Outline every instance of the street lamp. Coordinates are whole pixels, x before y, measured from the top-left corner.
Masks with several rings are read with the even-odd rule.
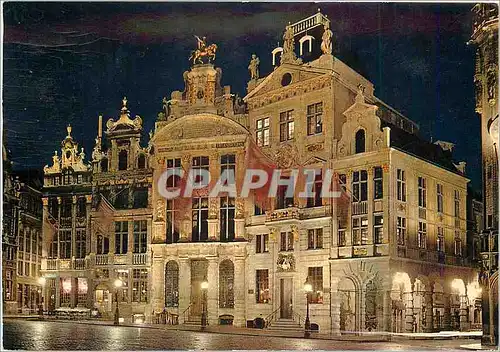
[[[305,326],[304,337],[309,339],[310,335],[310,324],[309,311],[309,307],[310,295],[312,291],[312,285],[309,281],[309,277],[308,276],[304,285],[304,290],[306,293],[306,315]]]
[[[119,311],[118,294],[119,288],[122,287],[123,283],[120,279],[116,279],[114,282],[115,290],[115,296],[116,306],[114,318],[114,325],[119,325]]]
[[[43,277],[40,277],[38,280],[39,285],[40,283],[41,288],[39,292],[39,306],[38,308],[40,317],[43,317],[43,305],[44,301],[43,298],[44,292],[44,288],[46,281],[47,280]]]
[[[209,284],[208,283],[207,279],[203,279],[205,280],[201,283],[201,288],[203,295],[202,318],[201,316],[201,329],[204,330],[208,324],[207,323],[207,292]]]

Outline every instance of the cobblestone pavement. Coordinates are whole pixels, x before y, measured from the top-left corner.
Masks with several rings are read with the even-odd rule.
[[[245,349],[306,350],[445,350],[460,349],[460,345],[472,342],[463,339],[445,340],[437,341],[433,340],[419,341],[412,340],[385,342],[342,341],[320,340],[297,338],[289,338],[265,336],[249,336],[189,331],[179,331],[134,327],[123,327],[92,325],[42,321],[14,320],[6,319],[3,325],[3,348],[11,350],[15,349],[30,350],[183,350],[187,349],[230,350]]]

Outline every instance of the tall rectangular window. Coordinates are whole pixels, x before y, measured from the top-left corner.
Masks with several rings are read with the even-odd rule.
[[[179,232],[177,228],[175,222],[179,212],[175,208],[175,199],[170,199],[166,201],[166,244],[175,243],[179,241]]]
[[[405,245],[406,233],[406,218],[397,216],[397,241],[398,245]]]
[[[86,254],[86,230],[84,229],[77,229],[76,232],[76,253],[75,257],[78,258],[84,258]]]
[[[406,202],[406,178],[405,171],[401,169],[397,169],[397,200],[404,202]]]
[[[132,295],[133,293],[132,300],[134,302],[146,302],[148,301],[147,297],[147,293],[148,273],[147,269],[133,269],[133,280]]]
[[[308,232],[308,249],[319,249],[323,248],[323,229],[321,228],[318,228],[314,229],[309,229]]]
[[[175,158],[171,159],[167,159],[166,162],[166,167],[167,171],[169,170],[180,169],[181,167],[181,159],[179,158]],[[169,188],[174,187],[178,187],[178,183],[180,179],[179,176],[173,175],[167,179],[166,187]]]
[[[258,269],[260,270],[256,270],[256,303],[268,303],[270,302],[270,298],[269,281],[268,269]]]
[[[322,189],[322,170],[320,169],[321,170],[316,170],[316,174],[314,179],[313,188],[314,196],[312,197],[308,197],[307,200],[307,207],[317,207],[322,205],[321,191]]]
[[[192,157],[192,165],[194,180],[195,183],[199,183],[201,180],[201,170],[209,171],[209,157],[207,156],[200,156],[196,157]]]
[[[235,199],[230,197],[225,196],[220,198],[220,241],[233,241],[235,234],[235,225],[234,221],[235,215]]]
[[[236,158],[234,154],[224,154],[226,155],[221,155],[220,159],[221,169],[221,174],[226,170],[230,170],[233,172],[233,176],[235,174]]]
[[[460,216],[460,192],[457,190],[455,190],[454,193],[454,216],[457,218],[461,217]]]
[[[339,229],[338,232],[338,247],[341,247],[346,246],[346,230],[344,229]]]
[[[437,245],[436,245],[438,253],[439,252],[444,252],[445,249],[444,244],[444,230],[442,227],[438,227],[437,230]]]
[[[208,238],[208,198],[192,198],[192,241],[195,242],[206,241]]]
[[[129,300],[129,273],[127,269],[117,269],[115,273],[117,279],[119,279],[122,283],[121,288],[118,293],[118,300],[122,302],[128,302]]]
[[[421,249],[426,249],[427,247],[427,225],[425,222],[419,221],[418,234],[418,247]]]
[[[147,220],[141,220],[137,221],[134,221],[134,253],[146,253],[147,249]]]
[[[418,177],[418,203],[419,207],[426,208],[426,198],[427,194],[426,189],[426,179],[422,177]]]
[[[309,297],[309,303],[319,304],[323,303],[323,282],[322,267],[308,267],[308,280],[312,287],[312,291]]]
[[[261,235],[256,235],[256,253],[265,253],[269,252],[269,235],[267,234],[263,234]]]
[[[59,230],[59,258],[63,259],[67,259],[71,258],[71,230]]]
[[[354,217],[352,220],[353,241],[353,245],[366,245],[368,242],[368,218],[366,217]]]
[[[119,222],[115,222],[115,254],[126,254],[128,251],[128,221],[117,221]]]
[[[459,232],[457,232],[455,233],[454,246],[454,252],[455,256],[460,257],[462,256],[462,243]]]
[[[352,191],[353,189],[353,202],[359,202],[367,200],[367,191],[368,179],[367,175],[368,175],[366,170],[357,171],[353,172]]]
[[[294,125],[293,110],[288,110],[290,111],[281,112],[280,115],[280,141],[284,141],[291,140],[294,138]]]
[[[436,191],[437,189],[437,210],[439,213],[443,213],[443,185],[441,184],[437,184]]]
[[[383,197],[383,171],[382,167],[375,167],[374,170],[374,175],[373,179],[374,187],[374,199],[382,199]]]
[[[374,238],[375,244],[382,244],[384,240],[383,231],[383,215],[375,215],[374,218]]]
[[[270,134],[269,121],[269,117],[265,117],[267,118],[258,119],[256,122],[256,141],[258,146],[269,146],[270,142]]]
[[[282,209],[286,208],[291,207],[294,205],[294,197],[287,197],[287,193],[288,187],[285,185],[279,185],[277,189],[276,200],[276,209]],[[291,177],[287,176],[281,176],[282,181],[283,180],[288,179]]]
[[[322,133],[322,117],[323,109],[322,102],[317,103],[313,104],[307,106],[307,135],[313,135]]]
[[[281,232],[280,239],[280,251],[293,251],[294,243],[293,233],[291,232]]]

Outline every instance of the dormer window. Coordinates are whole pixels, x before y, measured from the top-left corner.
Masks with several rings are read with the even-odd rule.
[[[365,131],[362,129],[360,129],[357,133],[356,131],[355,140],[355,153],[361,153],[365,152]]]
[[[127,170],[128,156],[128,154],[126,150],[121,150],[119,153],[118,170]]]

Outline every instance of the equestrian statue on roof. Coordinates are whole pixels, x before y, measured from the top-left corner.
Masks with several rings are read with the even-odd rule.
[[[213,43],[209,45],[206,44],[206,37],[201,38],[195,35],[197,42],[197,49],[192,51],[191,55],[189,60],[193,60],[193,64],[203,64],[203,58],[207,57],[209,63],[214,60],[216,55],[217,45]]]

